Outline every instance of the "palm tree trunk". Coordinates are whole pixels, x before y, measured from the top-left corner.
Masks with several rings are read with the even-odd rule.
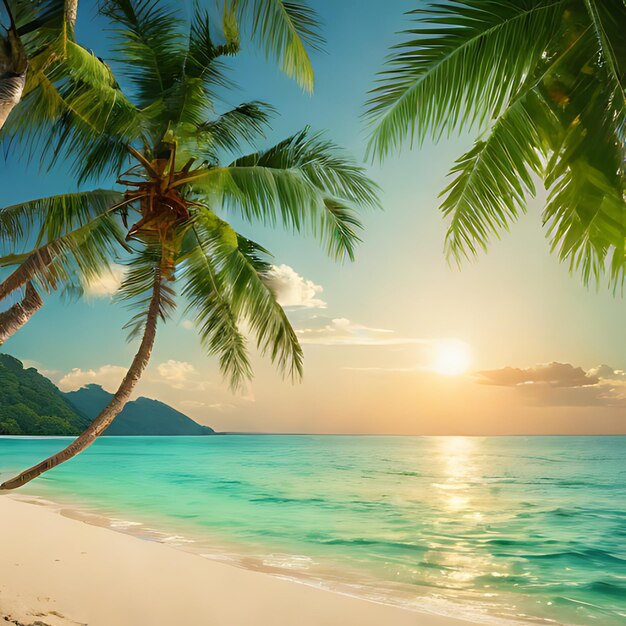
[[[26,290],[24,298],[19,302],[10,307],[7,311],[0,313],[0,346],[9,338],[30,320],[30,319],[43,305],[43,301],[35,289],[32,283],[28,282],[26,286]]]
[[[104,408],[87,429],[67,447],[61,451],[0,485],[0,490],[10,490],[20,487],[49,470],[72,458],[83,451],[93,443],[97,437],[103,433],[121,411],[129,399],[149,360],[154,342],[161,302],[162,288],[162,274],[161,269],[157,268],[149,307],[141,343],[129,369],[120,386],[108,406]]]
[[[53,255],[50,251],[48,245],[44,245],[30,254],[25,261],[4,280],[0,285],[0,301],[7,297],[11,293],[28,283],[34,276],[37,270],[48,267],[53,260]]]
[[[4,4],[10,19],[10,25],[5,36],[0,36],[0,129],[2,128],[12,110],[19,103],[25,86],[28,63],[26,53],[17,32],[10,8],[5,0]]]
[[[0,284],[0,301],[16,290],[26,285],[26,292],[25,297],[21,302],[17,303],[0,315],[0,346],[31,319],[33,314],[43,306],[43,302],[31,282],[37,268],[46,267],[52,262],[53,258],[46,246],[33,253],[10,275]]]
[[[73,33],[75,27],[77,15],[78,0],[65,0],[64,14],[65,22],[71,29],[72,33]]]

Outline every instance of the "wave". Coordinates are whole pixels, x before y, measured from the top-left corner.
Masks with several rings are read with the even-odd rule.
[[[602,580],[598,580],[587,584],[583,587],[586,591],[616,598],[623,599],[626,595],[626,586],[618,583]]]
[[[375,539],[361,538],[344,539],[340,538],[331,538],[327,539],[318,539],[316,543],[323,545],[346,546],[376,546],[398,550],[405,550],[425,552],[431,549],[428,545],[420,544],[388,541]]]
[[[538,554],[527,553],[523,554],[501,554],[497,556],[514,557],[537,561],[573,561],[571,562],[581,561],[605,564],[626,564],[626,559],[601,549],[590,548],[583,550],[577,550]]]
[[[301,504],[319,503],[330,504],[330,502],[323,498],[296,498],[280,496],[275,496],[267,495],[265,496],[260,496],[248,499],[251,502],[260,502],[284,504],[296,503]]]

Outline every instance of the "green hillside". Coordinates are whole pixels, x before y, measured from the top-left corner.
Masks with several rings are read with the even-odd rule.
[[[64,394],[49,380],[33,368],[24,368],[22,362],[11,356],[0,353],[0,435],[34,435],[59,436],[80,434],[112,399],[113,395],[94,384],[87,385],[76,391]],[[156,400],[141,397],[128,403],[112,425],[105,431],[106,435],[142,436],[211,435],[215,432],[207,426],[201,425],[173,408]]]
[[[55,385],[33,368],[24,368],[22,362],[6,354],[0,354],[0,435],[75,435],[80,433],[91,421],[77,411],[61,394]]]

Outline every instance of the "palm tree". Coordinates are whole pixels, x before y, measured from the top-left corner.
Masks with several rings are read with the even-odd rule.
[[[66,139],[79,131],[85,143],[96,139],[106,123],[112,131],[111,118],[119,119],[117,131],[134,120],[134,114],[109,68],[103,61],[75,43],[74,36],[78,0],[42,0],[35,4],[27,0],[3,0],[11,25],[7,32],[6,55],[0,57],[0,130],[4,126],[7,116],[17,105],[17,110],[1,133],[0,138],[25,145],[30,152],[40,151],[42,163],[52,167],[62,153],[63,146],[73,147]],[[315,12],[303,3],[278,0],[224,0],[223,27],[229,45],[234,51],[239,46],[239,23],[249,28],[269,56],[273,56],[287,74],[295,78],[305,91],[313,89],[313,71],[307,48],[316,50],[323,42]],[[28,272],[22,268],[0,287],[0,301],[17,288],[27,284],[29,293],[0,318],[0,345],[27,322],[43,304],[32,283],[23,279]],[[132,12],[136,6],[140,11],[150,11],[151,1],[119,3],[120,9]],[[43,256],[39,252],[31,261],[40,263]],[[56,135],[60,138],[57,144],[49,140]],[[85,175],[95,173],[87,168]]]
[[[12,244],[36,224],[40,225],[36,248],[21,255],[12,254],[0,260],[0,265],[17,267],[0,287],[0,295],[35,281],[48,290],[100,272],[121,244],[118,219],[124,225],[128,272],[116,297],[136,310],[128,325],[131,338],[141,338],[137,354],[110,404],[99,414],[86,431],[62,451],[1,485],[0,489],[14,489],[81,452],[103,432],[122,409],[150,359],[158,321],[168,319],[176,308],[178,291],[196,323],[202,344],[219,359],[220,367],[234,389],[252,375],[242,321],[262,354],[267,354],[285,376],[297,379],[302,375],[302,351],[295,332],[268,284],[269,252],[234,230],[224,217],[232,212],[248,221],[282,225],[294,232],[311,233],[320,238],[333,258],[353,258],[360,225],[356,210],[378,204],[376,187],[362,169],[341,153],[334,144],[307,128],[272,147],[224,161],[225,157],[260,138],[273,111],[261,102],[245,103],[218,116],[213,109],[215,87],[227,84],[223,59],[236,53],[238,43],[214,44],[207,13],[197,7],[188,29],[164,3],[135,0],[110,0],[104,9],[115,27],[118,54],[134,91],[106,121],[105,131],[96,139],[79,124],[58,125],[56,150],[71,144],[76,176],[81,180],[115,172],[124,194],[102,190],[57,197],[14,206],[0,212]]]
[[[626,4],[621,0],[458,0],[434,3],[409,13],[415,22],[395,48],[377,85],[371,92],[367,115],[373,127],[370,142],[371,153],[381,158],[397,150],[405,139],[421,141],[430,134],[437,140],[442,134],[463,129],[480,130],[472,149],[458,159],[451,171],[452,180],[443,193],[442,211],[449,224],[445,249],[453,258],[472,257],[525,211],[527,198],[535,193],[535,180],[540,177],[549,193],[542,217],[553,251],[587,282],[607,276],[614,289],[623,283],[626,265],[625,245],[626,225],[626,97]]]

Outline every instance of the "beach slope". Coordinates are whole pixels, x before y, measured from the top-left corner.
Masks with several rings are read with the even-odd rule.
[[[289,626],[467,626],[470,622],[414,612],[333,593],[287,580],[213,561],[154,542],[150,542],[63,516],[49,508],[21,501],[6,495],[0,495],[0,623],[64,626],[75,624],[94,626]]]

